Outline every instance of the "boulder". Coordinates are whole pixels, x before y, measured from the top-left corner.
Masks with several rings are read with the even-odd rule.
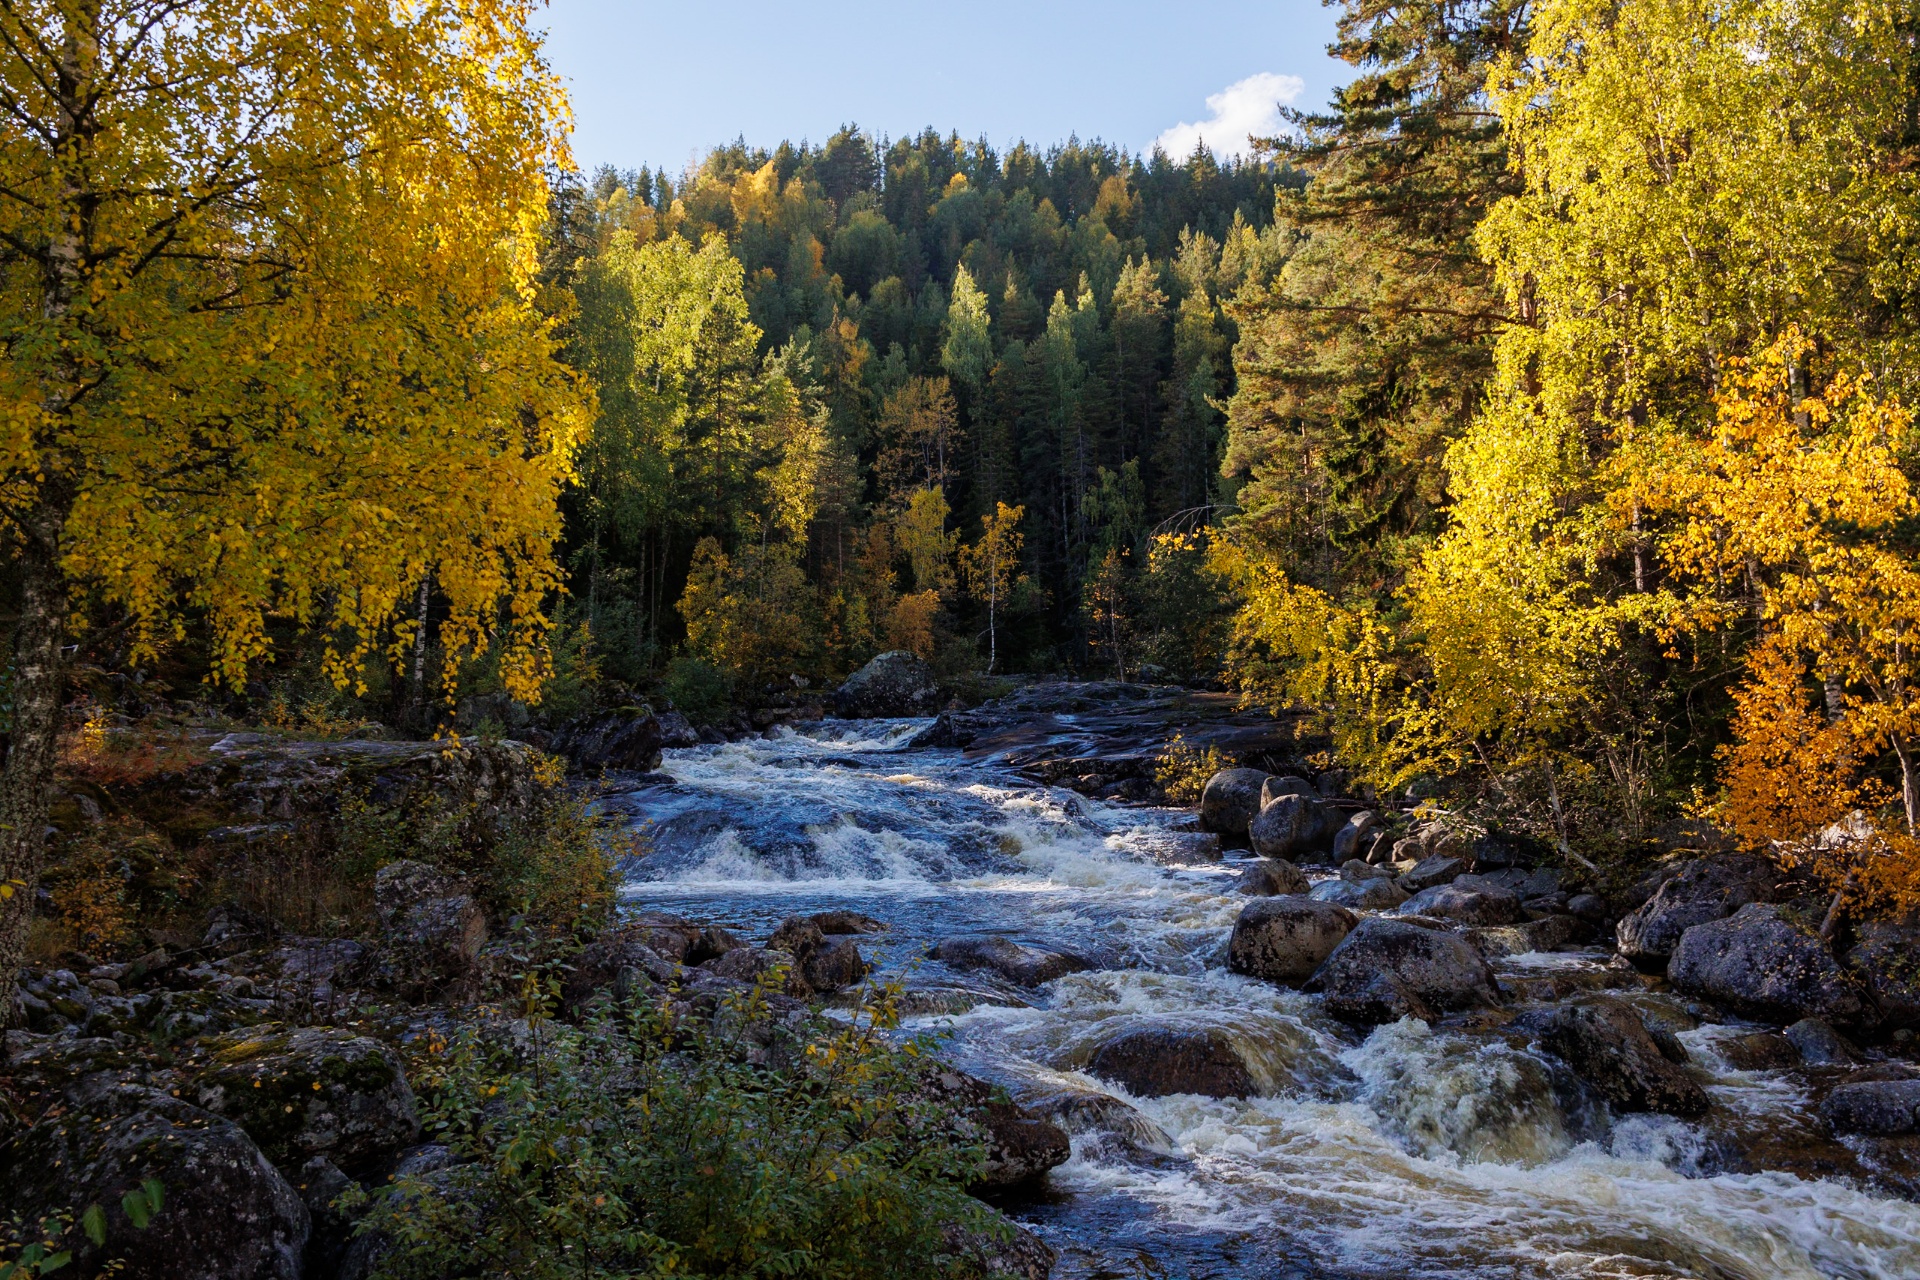
[[[889,926],[875,918],[848,910],[838,909],[813,914],[807,918],[826,935],[872,934],[888,931]]]
[[[1608,917],[1608,911],[1605,901],[1594,893],[1578,893],[1569,898],[1566,909],[1568,913],[1590,924],[1600,924]]]
[[[1427,856],[1422,854],[1415,867],[1398,878],[1400,887],[1410,894],[1416,894],[1433,887],[1446,884],[1466,873],[1468,869],[1464,859],[1448,855]]]
[[[1593,996],[1521,1019],[1517,1026],[1537,1031],[1542,1046],[1562,1059],[1611,1103],[1622,1111],[1651,1111],[1693,1119],[1706,1113],[1710,1104],[1703,1087],[1683,1067],[1670,1060],[1632,1007],[1615,997]]]
[[[1359,859],[1349,859],[1339,866],[1340,878],[1353,881],[1361,881],[1377,879],[1392,879],[1392,874],[1389,869],[1371,864]]]
[[[1385,878],[1371,878],[1366,880],[1335,879],[1322,881],[1311,889],[1308,896],[1316,900],[1355,910],[1386,910],[1394,908],[1405,902],[1407,896],[1393,880]]]
[[[605,770],[646,773],[659,768],[663,747],[685,747],[699,744],[698,735],[684,717],[673,711],[658,715],[648,706],[622,708],[572,720],[555,731],[549,744],[554,752],[566,757],[576,770],[591,776]]]
[[[1283,796],[1299,796],[1317,801],[1323,798],[1314,784],[1303,778],[1290,775],[1270,775],[1265,778],[1261,785],[1259,807],[1264,808]]]
[[[1465,926],[1478,927],[1518,924],[1526,918],[1519,896],[1475,876],[1468,875],[1421,891],[1395,909],[1402,914],[1420,915],[1452,921]]]
[[[484,911],[460,881],[430,864],[404,859],[382,868],[375,876],[374,897],[381,938],[378,962],[381,982],[407,998],[417,1000],[434,998],[468,988],[477,978],[477,962],[488,933]]]
[[[1468,929],[1465,936],[1488,959],[1540,952],[1552,952],[1582,941],[1591,935],[1591,927],[1573,916],[1555,914],[1521,924]]]
[[[31,1223],[53,1213],[97,1205],[104,1211],[104,1242],[97,1246],[83,1236],[75,1242],[73,1275],[99,1275],[108,1259],[119,1259],[118,1280],[300,1280],[311,1219],[300,1197],[239,1125],[160,1091],[96,1076],[66,1093],[61,1107],[20,1134],[0,1156],[0,1200],[9,1214]],[[163,1208],[143,1229],[133,1225],[121,1201],[124,1195],[150,1178],[163,1187]]]
[[[1200,805],[1200,816],[1203,827],[1208,830],[1234,836],[1246,837],[1251,820],[1261,811],[1261,790],[1268,776],[1264,771],[1246,768],[1229,768],[1215,773],[1205,785]]]
[[[1026,946],[995,934],[944,939],[931,949],[931,957],[956,969],[989,971],[1018,986],[1036,988],[1067,974],[1090,969],[1092,964],[1080,957]]]
[[[1225,1032],[1216,1028],[1192,1028],[1150,1024],[1133,1026],[1098,1045],[1087,1065],[1088,1074],[1118,1085],[1137,1097],[1158,1097],[1176,1094],[1196,1094],[1218,1098],[1250,1096],[1256,1091],[1247,1066]]]
[[[1785,1028],[1784,1034],[1807,1066],[1849,1065],[1857,1061],[1857,1056],[1843,1038],[1828,1023],[1818,1018],[1805,1018]]]
[[[1773,895],[1774,872],[1760,859],[1728,855],[1692,861],[1667,880],[1641,905],[1620,920],[1616,929],[1619,953],[1636,964],[1656,968],[1671,958],[1687,929],[1728,917],[1748,904],[1769,901]]]
[[[203,1108],[237,1122],[276,1165],[287,1166],[322,1156],[336,1166],[352,1168],[374,1162],[417,1141],[421,1129],[414,1099],[398,1057],[385,1044],[343,1029],[316,1027],[291,1031],[226,1037],[210,1042],[213,1062],[193,1081],[193,1099]]]
[[[589,1011],[598,997],[605,996],[620,1005],[656,989],[671,985],[679,976],[679,966],[633,936],[617,936],[594,941],[576,955],[561,988],[561,1015],[575,1020]]]
[[[956,1221],[942,1225],[942,1242],[944,1249],[958,1261],[958,1276],[970,1280],[1048,1280],[1058,1259],[1056,1251],[1033,1233],[995,1210],[989,1210],[998,1221],[998,1230],[970,1231]]]
[[[1846,958],[1848,967],[1859,975],[1890,1028],[1920,1028],[1920,926],[1891,922],[1872,922],[1857,926],[1856,941]]]
[[[940,691],[932,670],[925,661],[909,651],[897,650],[880,654],[852,675],[834,694],[835,713],[842,718],[888,718],[930,715],[939,710]]]
[[[1683,934],[1668,966],[1668,978],[1680,991],[1714,1001],[1742,1016],[1777,1023],[1790,1023],[1817,1016],[1841,1027],[1872,1028],[1881,1018],[1860,980],[1839,965],[1814,927],[1785,917],[1775,905],[1752,903],[1742,907],[1730,917],[1692,926]]]
[[[952,1111],[963,1140],[982,1143],[986,1148],[986,1160],[977,1187],[986,1190],[1001,1190],[1033,1183],[1071,1156],[1069,1135],[1055,1123],[1009,1101],[1002,1092],[971,1075],[945,1067],[929,1073],[922,1087],[926,1096]]]
[[[1802,1059],[1793,1044],[1783,1035],[1770,1032],[1759,1032],[1721,1040],[1716,1046],[1716,1051],[1733,1068],[1740,1071],[1781,1070],[1799,1065]]]
[[[789,978],[789,994],[799,997],[830,994],[858,983],[870,969],[851,940],[829,943],[819,925],[806,918],[788,917],[769,939],[769,948],[786,951],[794,957],[794,966]]]
[[[1357,921],[1351,910],[1297,894],[1260,899],[1244,908],[1236,922],[1229,943],[1228,967],[1233,972],[1278,982],[1297,983],[1306,980],[1350,932]]]
[[[1349,818],[1346,823],[1335,832],[1332,848],[1332,854],[1335,862],[1339,864],[1356,857],[1364,858],[1381,826],[1378,815],[1370,810],[1363,810]]]
[[[1307,892],[1309,886],[1305,874],[1294,864],[1283,859],[1266,858],[1256,861],[1243,870],[1233,886],[1234,892],[1251,896],[1271,896],[1281,894],[1302,894]]]
[[[1275,798],[1249,821],[1248,836],[1254,851],[1264,857],[1298,859],[1305,855],[1323,852],[1326,842],[1326,825],[1323,802],[1306,795],[1286,794]]]
[[[1821,1106],[1821,1116],[1836,1133],[1855,1133],[1881,1136],[1907,1134],[1920,1131],[1920,1080],[1877,1080],[1844,1084],[1834,1089]]]
[[[1409,1015],[1430,1020],[1442,1013],[1495,1004],[1498,1000],[1497,982],[1485,959],[1457,934],[1405,921],[1376,916],[1362,919],[1308,981],[1308,989],[1324,991],[1327,1010],[1344,1019],[1366,1023],[1390,1022]]]

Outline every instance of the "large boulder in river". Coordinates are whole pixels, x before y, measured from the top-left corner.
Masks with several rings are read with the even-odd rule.
[[[1370,849],[1376,836],[1383,828],[1377,814],[1370,810],[1364,810],[1351,816],[1334,834],[1331,850],[1334,863],[1341,864],[1352,858],[1364,858]]]
[[[1920,1130],[1920,1079],[1875,1080],[1843,1084],[1833,1090],[1821,1107],[1821,1116],[1835,1132],[1885,1136],[1910,1134]]]
[[[648,772],[658,768],[664,747],[686,747],[699,745],[699,736],[683,716],[676,712],[657,714],[648,706],[619,708],[570,721],[555,732],[550,744],[553,751],[566,757],[580,773],[596,774],[603,770]]]
[[[1431,1020],[1442,1013],[1489,1005],[1499,1001],[1496,979],[1484,958],[1457,934],[1403,920],[1369,916],[1351,931],[1308,982],[1308,989],[1324,991],[1327,1009],[1342,1019],[1366,1023],[1385,1023],[1410,1015]]]
[[[235,1034],[202,1046],[212,1049],[213,1063],[194,1080],[193,1097],[203,1108],[237,1121],[275,1164],[287,1167],[321,1155],[337,1166],[353,1168],[399,1151],[419,1139],[420,1127],[414,1098],[397,1055],[382,1042],[341,1029],[319,1027]]]
[[[1310,890],[1309,896],[1316,900],[1355,910],[1389,910],[1407,901],[1407,894],[1391,880],[1381,876],[1357,880],[1342,878],[1321,881]]]
[[[1253,850],[1262,856],[1299,860],[1306,855],[1324,855],[1328,845],[1329,823],[1327,806],[1321,801],[1308,795],[1286,794],[1275,797],[1250,820],[1247,831]]]
[[[1859,975],[1890,1028],[1920,1028],[1920,926],[1893,922],[1870,922],[1857,927],[1855,944],[1845,957],[1849,968]]]
[[[1200,805],[1200,818],[1204,829],[1229,835],[1246,836],[1250,822],[1261,810],[1261,790],[1269,775],[1261,770],[1246,768],[1230,768],[1216,772],[1205,785]]]
[[[1080,957],[1022,945],[1004,937],[985,935],[945,939],[933,946],[931,957],[957,969],[989,971],[1018,986],[1037,987],[1067,974],[1092,968],[1091,964]]]
[[[797,996],[830,994],[853,985],[865,977],[870,968],[861,956],[855,943],[849,938],[830,943],[821,928],[814,920],[795,916],[786,918],[768,941],[769,948],[786,951],[795,958],[789,977],[789,994]]]
[[[910,651],[896,650],[880,654],[852,675],[834,694],[835,711],[841,718],[889,718],[929,715],[938,710],[940,699],[939,686],[929,665]]]
[[[1664,882],[1647,901],[1621,919],[1616,928],[1619,953],[1637,964],[1657,969],[1673,955],[1683,934],[1692,927],[1728,917],[1750,903],[1771,901],[1776,875],[1762,860],[1745,856],[1725,855],[1692,861]]]
[[[1307,892],[1309,883],[1304,873],[1293,863],[1284,859],[1264,858],[1247,865],[1233,885],[1233,892],[1250,896],[1264,897],[1282,894],[1302,894]]]
[[[1421,857],[1412,868],[1400,877],[1398,883],[1408,894],[1417,894],[1431,888],[1449,883],[1467,873],[1468,867],[1464,859],[1451,855],[1442,854]]]
[[[985,1146],[986,1157],[977,1186],[982,1189],[1000,1190],[1033,1183],[1071,1155],[1069,1134],[1053,1122],[1009,1101],[1002,1092],[966,1073],[943,1067],[930,1071],[921,1085],[925,1095],[951,1110],[961,1138]]]
[[[1515,1025],[1538,1033],[1543,1046],[1567,1062],[1570,1067],[1619,1110],[1656,1112],[1691,1118],[1705,1114],[1710,1104],[1703,1087],[1680,1065],[1671,1059],[1632,1007],[1615,997],[1595,996],[1527,1016]]]
[[[1245,1062],[1225,1032],[1217,1028],[1193,1028],[1150,1024],[1131,1027],[1100,1044],[1087,1064],[1087,1073],[1121,1086],[1136,1097],[1158,1097],[1179,1094],[1195,1094],[1220,1098],[1249,1096],[1257,1092]]]
[[[1785,916],[1777,906],[1755,903],[1743,907],[1729,918],[1691,926],[1682,936],[1668,966],[1668,979],[1681,991],[1711,1000],[1744,1017],[1785,1024],[1816,1016],[1839,1026],[1865,1028],[1877,1025],[1881,1017],[1859,979],[1838,963],[1814,926]]]
[[[29,1225],[59,1210],[74,1213],[94,1204],[104,1211],[104,1242],[98,1245],[76,1232],[73,1275],[99,1275],[108,1259],[119,1259],[118,1280],[300,1280],[311,1218],[299,1195],[238,1124],[161,1092],[97,1074],[66,1092],[61,1105],[0,1150],[0,1205]],[[149,1178],[163,1185],[163,1210],[140,1229],[129,1218],[121,1198]]]
[[[1342,907],[1301,896],[1290,895],[1259,899],[1242,910],[1230,938],[1228,967],[1234,972],[1278,982],[1300,983],[1312,975],[1358,922],[1353,913]]]
[[[1450,882],[1425,889],[1415,894],[1396,909],[1402,914],[1427,916],[1451,921],[1464,926],[1477,927],[1518,924],[1526,918],[1522,902],[1518,895],[1478,876],[1462,875]]]

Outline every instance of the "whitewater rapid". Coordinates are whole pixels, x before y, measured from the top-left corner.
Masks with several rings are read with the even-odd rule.
[[[785,916],[846,907],[887,921],[891,931],[858,939],[879,973],[907,984],[912,1028],[945,1034],[947,1056],[1026,1100],[1066,1092],[1120,1098],[1138,1114],[1073,1135],[1073,1157],[1049,1175],[1050,1193],[1011,1210],[1062,1253],[1056,1277],[1527,1278],[1699,1277],[1703,1280],[1915,1280],[1920,1277],[1920,1206],[1829,1179],[1721,1171],[1712,1130],[1666,1117],[1610,1115],[1551,1061],[1490,1032],[1404,1020],[1363,1035],[1322,1015],[1315,998],[1225,971],[1225,940],[1245,899],[1232,894],[1233,863],[1182,861],[1181,812],[1109,805],[1033,785],[1009,770],[950,751],[906,751],[922,721],[835,722],[761,739],[668,752],[658,782],[601,801],[644,833],[652,852],[631,868],[623,897],[764,938]],[[1134,1098],[1081,1070],[1097,1043],[1141,1022],[1224,1029],[1243,1056],[1262,1096]],[[1087,957],[1097,966],[1030,992],[927,960],[930,942],[980,932]],[[1683,1033],[1720,1112],[1753,1126],[1788,1125],[1804,1100],[1783,1076],[1735,1071],[1713,1049],[1722,1027]],[[1598,977],[1599,953],[1518,956],[1495,965],[1503,977]]]

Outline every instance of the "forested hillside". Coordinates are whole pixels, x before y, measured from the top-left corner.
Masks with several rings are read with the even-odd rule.
[[[601,419],[568,511],[575,584],[607,669],[638,683],[685,641],[676,687],[748,695],[769,679],[836,677],[884,648],[909,647],[955,671],[980,666],[1119,670],[1148,660],[1201,673],[1207,663],[1173,638],[1191,603],[1143,585],[1157,545],[1165,578],[1185,545],[1152,538],[1214,525],[1237,488],[1220,474],[1238,300],[1261,289],[1286,257],[1286,232],[1274,226],[1275,196],[1304,182],[1285,164],[1135,158],[1099,144],[1007,152],[931,132],[889,143],[847,128],[821,146],[725,147],[680,179],[645,169],[568,182],[557,191],[546,279],[572,293],[568,354],[599,386]]]

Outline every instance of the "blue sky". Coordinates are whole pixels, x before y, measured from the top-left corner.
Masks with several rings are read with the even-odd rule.
[[[539,21],[549,29],[549,59],[567,81],[576,116],[575,153],[580,167],[655,165],[677,171],[710,147],[742,135],[752,144],[824,139],[844,122],[896,137],[929,125],[1004,146],[1020,137],[1042,146],[1076,134],[1143,151],[1161,138],[1182,152],[1202,133],[1217,152],[1240,149],[1247,131],[1270,123],[1276,98],[1318,108],[1348,68],[1325,55],[1335,16],[1315,0],[1185,0],[1175,3],[1128,0],[970,0],[967,4],[817,0],[813,3],[551,0]]]

